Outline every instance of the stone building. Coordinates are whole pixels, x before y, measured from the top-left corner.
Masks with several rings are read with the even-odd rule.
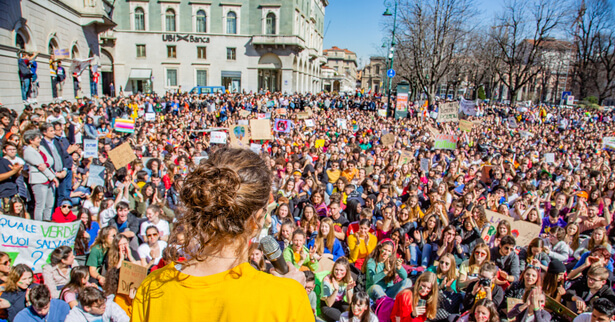
[[[325,90],[330,89],[330,91],[341,92],[354,93],[356,89],[357,77],[357,68],[358,66],[356,53],[352,52],[347,49],[341,49],[335,46],[331,48],[323,51],[323,52],[327,60],[327,66],[333,69],[334,73],[328,78],[323,78],[324,86]]]

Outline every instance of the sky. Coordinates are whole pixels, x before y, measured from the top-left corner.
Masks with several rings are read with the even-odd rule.
[[[386,50],[381,47],[385,37],[391,35],[383,30],[383,25],[386,19],[393,19],[393,17],[386,17],[382,16],[386,9],[383,0],[329,0],[329,5],[325,10],[325,32],[323,44],[323,49],[327,49],[333,46],[344,48],[357,53],[359,68],[368,63],[370,56],[384,55]],[[502,0],[475,0],[478,5],[484,19],[495,15],[500,9],[502,5]]]

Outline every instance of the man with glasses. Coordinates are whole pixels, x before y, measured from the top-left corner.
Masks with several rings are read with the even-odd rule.
[[[516,244],[514,237],[508,234],[501,239],[499,247],[494,247],[490,250],[491,260],[500,268],[500,277],[511,283],[519,279],[520,273],[519,257],[514,251]]]
[[[593,301],[605,297],[610,298],[615,296],[612,288],[606,283],[609,276],[609,271],[604,267],[596,265],[598,266],[592,266],[587,273],[586,279],[581,279],[575,282],[567,291],[563,298],[565,300],[569,302],[568,307],[572,309],[576,308],[577,313],[591,312],[593,308]]]
[[[94,287],[85,287],[78,295],[79,305],[72,308],[66,318],[65,322],[128,322],[131,320],[126,313],[118,304],[113,301],[113,298],[106,298],[103,292]]]
[[[55,211],[52,216],[52,222],[57,223],[69,223],[77,220],[77,217],[73,213],[71,209],[73,205],[70,199],[63,199],[60,205]]]

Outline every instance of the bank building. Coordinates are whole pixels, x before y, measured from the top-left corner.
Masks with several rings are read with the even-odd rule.
[[[117,26],[101,35],[101,49],[107,53],[112,65],[116,91],[123,90],[125,94],[155,92],[159,93],[178,90],[187,91],[196,86],[223,86],[231,92],[248,91],[317,92],[322,90],[321,66],[326,62],[322,52],[325,9],[329,0],[231,0],[227,1],[211,0],[117,0],[114,5],[113,20]]]

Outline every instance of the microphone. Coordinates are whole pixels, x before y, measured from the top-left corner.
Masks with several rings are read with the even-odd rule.
[[[283,257],[282,252],[277,241],[271,236],[266,236],[260,240],[260,246],[263,252],[266,257],[272,264],[275,269],[279,274],[284,275],[288,273],[289,269],[287,264]]]

